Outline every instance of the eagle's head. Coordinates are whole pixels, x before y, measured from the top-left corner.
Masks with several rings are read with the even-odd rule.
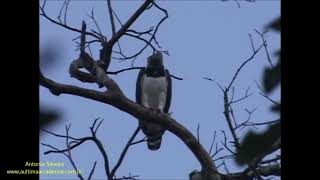
[[[163,64],[163,57],[161,52],[156,52],[156,53],[152,55],[149,58],[148,56],[147,68],[150,69],[162,69],[164,67]]]

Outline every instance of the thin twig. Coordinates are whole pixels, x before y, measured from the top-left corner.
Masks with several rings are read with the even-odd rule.
[[[140,130],[140,126],[138,126],[128,141],[119,158],[119,159],[114,167],[111,171],[110,175],[112,178],[115,174],[117,170],[120,166],[129,148],[132,144],[133,141],[139,132]]]
[[[260,47],[256,50],[254,52],[248,59],[243,62],[237,70],[231,81],[226,89],[226,91],[230,91],[229,90],[233,83],[236,78],[243,67],[249,62],[254,59],[255,56],[260,50],[264,45],[265,44],[265,40],[261,46],[260,44]]]
[[[45,132],[55,136],[58,137],[66,138],[66,136],[65,135],[61,135],[57,134],[45,129],[41,128],[39,129]],[[82,139],[80,138],[74,138],[69,136],[69,138],[76,141],[80,141]]]
[[[113,12],[111,4],[111,0],[107,0],[108,9],[110,21],[111,23],[112,35],[113,37],[116,33],[115,24],[114,23]]]
[[[109,41],[108,40],[107,47],[113,47],[113,46],[128,29],[135,21],[145,10],[153,1],[154,0],[146,0],[135,12],[127,21],[120,29],[116,34],[112,36],[112,37]]]
[[[130,67],[132,68],[127,68],[116,71],[110,72],[111,71],[105,73],[109,74],[116,75],[119,73],[127,71],[139,69],[143,69],[145,67]]]
[[[171,74],[170,75],[171,77],[178,80],[183,80],[183,78],[178,77]]]
[[[276,101],[272,99],[267,95],[266,94],[262,88],[257,81],[255,81],[258,88],[258,89],[262,92],[258,93],[267,99],[271,102],[276,105],[280,105],[281,104]]]
[[[267,42],[266,44],[265,42],[264,47],[267,57],[268,61],[273,69],[274,66],[275,65],[273,65],[270,57],[269,52],[267,48]],[[265,41],[264,35],[265,34],[260,32],[256,29],[254,29],[260,36],[263,42],[264,41]]]
[[[200,129],[200,124],[198,122],[197,131],[197,140],[200,145],[200,143],[199,131]]]
[[[44,8],[44,4],[42,7],[39,7],[41,12],[41,14],[40,15],[44,17],[51,22],[67,29],[73,31],[81,33],[81,30],[71,27],[65,24],[60,23],[53,19],[48,16],[45,12],[43,8]],[[99,40],[100,40],[102,39],[98,36],[94,34],[89,32],[85,32],[85,34],[93,37]]]
[[[60,9],[59,14],[57,18],[58,19],[61,24],[62,22],[61,17],[62,11],[64,8],[66,4],[66,2],[69,0],[65,0],[61,8]]]
[[[143,138],[142,139],[131,143],[130,145],[135,145],[140,143],[148,141],[147,140],[147,138],[145,137]]]
[[[67,0],[66,7],[65,5],[64,19],[64,24],[67,24],[67,12],[70,1],[71,0]]]
[[[78,172],[78,168],[76,167],[75,163],[72,158],[71,151],[70,151],[71,149],[69,145],[69,130],[71,126],[71,125],[70,123],[68,127],[67,124],[65,128],[66,130],[66,140],[67,150],[68,156],[67,156],[70,162],[74,169],[74,170]],[[85,180],[84,179],[81,174],[82,173],[77,173],[77,175],[81,180]]]
[[[213,139],[211,145],[210,144],[209,154],[211,154],[211,153],[213,146],[214,143],[216,138],[216,131],[214,131]]]
[[[66,149],[60,150],[54,150],[56,151],[50,150],[43,153],[45,154],[55,153],[59,153],[68,152],[66,151],[71,150],[75,148],[85,142],[89,140],[93,140],[93,138],[91,137],[83,137],[85,138],[81,138],[81,140],[73,145]],[[68,136],[64,137],[67,138],[67,137]]]
[[[266,160],[260,162],[260,164],[266,164],[278,161],[279,160],[281,160],[281,156],[277,155],[279,156],[277,156],[274,158]]]
[[[204,77],[203,78],[203,79],[215,82],[222,91],[224,91],[224,90],[220,84],[221,83],[219,83],[213,79],[212,78]]]
[[[112,10],[113,14],[116,18],[121,26],[123,26],[122,22],[121,21],[113,9]]]
[[[89,175],[88,180],[91,180],[93,174],[97,163],[97,161],[95,161],[95,162],[92,169],[91,170],[90,174]]]
[[[99,32],[99,35],[104,39],[102,40],[106,41],[106,37],[104,36],[103,35],[103,34],[94,16],[94,10],[92,7],[91,14],[92,15],[88,15],[93,21],[95,25]]]

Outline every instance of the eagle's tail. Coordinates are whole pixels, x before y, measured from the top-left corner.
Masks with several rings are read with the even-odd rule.
[[[158,136],[147,136],[147,141],[148,149],[154,151],[158,150],[160,148],[162,139],[162,135]]]
[[[146,136],[147,138],[147,145],[149,150],[155,151],[159,149],[161,145],[162,137],[163,133],[164,135],[165,129],[161,126],[159,125],[154,123],[148,122],[139,121],[139,124],[141,129]]]

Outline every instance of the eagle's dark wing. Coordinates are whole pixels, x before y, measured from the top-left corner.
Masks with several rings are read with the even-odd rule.
[[[145,72],[145,68],[144,68],[140,70],[138,76],[136,83],[136,103],[141,104],[142,102],[141,103],[142,99],[142,94],[141,81],[143,76]]]
[[[167,73],[165,73],[167,81],[167,90],[166,103],[164,108],[164,112],[167,113],[168,113],[171,103],[172,89],[172,80],[169,72],[166,68],[165,72]]]

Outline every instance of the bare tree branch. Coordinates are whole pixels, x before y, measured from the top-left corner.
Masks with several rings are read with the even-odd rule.
[[[71,143],[69,143],[69,133],[70,125],[68,126],[66,126],[66,136],[60,135],[56,135],[59,137],[65,137],[66,141],[67,147],[66,149],[60,150],[56,148],[53,148],[56,150],[51,150],[44,152],[44,154],[55,153],[61,153],[66,155],[74,168],[75,168],[76,171],[77,169],[74,162],[73,161],[71,155],[71,150],[77,147],[83,143],[90,140],[94,142],[97,146],[103,157],[104,161],[105,171],[108,178],[108,179],[112,179],[112,177],[110,175],[109,162],[107,154],[102,144],[98,138],[96,137],[96,133],[100,125],[103,120],[100,121],[96,128],[95,127],[96,122],[100,119],[98,117],[94,122],[92,126],[90,128],[92,135],[92,136],[81,138],[73,143],[75,145],[70,145]],[[41,144],[52,148],[54,146],[50,146],[46,144],[43,143]],[[82,179],[84,178],[80,174],[79,178]],[[55,134],[49,131],[45,131],[51,134]],[[90,174],[93,173],[94,170],[92,170]],[[66,151],[69,154],[65,154]],[[91,174],[90,177],[92,176]]]
[[[47,133],[48,133],[57,137],[66,138],[66,136],[57,134],[42,128],[39,129]],[[69,138],[76,141],[80,141],[82,139],[76,138],[72,138],[74,137],[69,136]]]
[[[142,139],[131,143],[130,145],[135,145],[140,143],[148,141],[147,140],[147,138],[145,137],[143,138]]]
[[[147,120],[163,125],[170,132],[171,132],[181,139],[188,147],[199,161],[203,169],[213,176],[212,178],[214,179],[216,173],[216,169],[211,159],[211,157],[203,147],[192,134],[192,133],[183,126],[169,116],[162,113],[158,114],[150,111],[148,109],[141,106],[130,100],[122,94],[121,90],[115,90],[109,91],[105,93],[87,89],[81,88],[75,86],[60,84],[46,78],[40,73],[40,85],[41,85],[49,89],[53,94],[58,95],[62,93],[75,95],[91,99],[111,105],[115,107],[124,112],[126,112],[138,119]],[[114,86],[115,81],[109,81],[105,83],[110,86]],[[100,145],[98,149],[102,149]],[[96,140],[97,144],[99,144]]]
[[[88,15],[93,21],[95,25],[99,32],[100,33],[98,33],[94,31],[93,30],[94,33],[99,35],[99,37],[101,37],[103,41],[106,41],[107,40],[105,36],[103,34],[94,16],[94,11],[92,8],[91,15]]]
[[[224,137],[224,141],[221,141],[221,144],[233,155],[236,153],[234,152],[228,147],[227,142],[227,137],[224,130],[220,131],[223,133]]]
[[[127,30],[127,34],[129,32],[137,34],[139,36],[146,34],[151,35],[153,35],[151,33],[154,29],[153,30],[154,27],[153,26],[149,28],[149,30],[141,32],[139,32],[135,30],[131,29]]]
[[[209,154],[211,154],[212,149],[215,142],[216,136],[216,131],[214,131],[213,139],[211,145],[210,144]]]
[[[106,74],[116,75],[123,72],[133,70],[137,70],[145,68],[143,67],[130,67],[132,68],[127,68],[116,71],[107,71]],[[183,80],[183,78],[178,77],[171,74],[170,75],[171,77],[178,80]]]
[[[233,159],[234,157],[234,155],[224,155],[226,156],[222,156],[215,159],[212,160],[214,161],[222,160],[229,159]]]
[[[241,4],[240,4],[239,0],[233,0],[237,5],[238,8],[241,8]],[[242,1],[250,2],[254,2],[257,0],[244,0]],[[223,1],[231,1],[229,0],[220,0]]]
[[[140,126],[138,126],[128,141],[119,158],[119,159],[114,167],[111,171],[110,175],[112,178],[115,174],[117,170],[120,166],[129,148],[132,144],[133,141],[139,132],[140,130]]]
[[[251,127],[266,125],[272,124],[280,122],[279,120],[273,120],[275,121],[270,121],[259,123],[254,123],[246,121],[240,124],[237,128],[244,127],[253,126]]]
[[[235,127],[235,130],[238,130],[236,129],[241,128],[249,126],[250,125],[248,125],[251,118],[251,116],[256,109],[255,107],[254,109],[250,111],[247,109],[244,110],[248,113],[248,117],[247,120]],[[254,128],[254,125],[253,126]]]
[[[39,7],[41,12],[41,14],[40,15],[44,17],[51,22],[67,29],[73,31],[81,33],[81,30],[71,27],[65,24],[63,24],[51,18],[45,13],[44,9],[45,1],[44,4],[41,8],[41,6]],[[93,37],[101,41],[101,38],[98,36],[92,33],[88,32],[85,33],[85,34]]]
[[[231,102],[229,102],[229,105],[239,102],[246,99],[252,95],[253,93],[248,94],[248,88],[245,94],[246,95],[236,100],[231,100]]]
[[[265,51],[267,56],[268,62],[270,63],[271,67],[274,67],[274,65],[273,65],[270,57],[269,52],[267,48],[267,43],[265,43],[264,46]],[[255,30],[260,36],[263,42],[264,40],[265,42],[264,34],[264,33],[259,32],[256,28]]]
[[[71,64],[75,73],[69,73],[77,78],[85,82],[95,82],[102,85],[107,88],[107,92],[102,92],[64,84],[58,83],[47,78],[40,72],[40,85],[49,89],[54,95],[69,94],[83,97],[105,103],[131,115],[137,119],[144,121],[148,121],[160,124],[183,141],[192,152],[202,166],[202,170],[209,174],[204,178],[207,180],[215,180],[220,179],[218,175],[217,169],[212,159],[217,154],[223,149],[218,147],[216,143],[215,152],[211,155],[215,139],[215,136],[210,148],[210,153],[207,152],[200,143],[199,131],[200,127],[198,123],[197,134],[197,139],[191,132],[168,115],[163,113],[155,113],[127,98],[123,93],[117,83],[107,76],[110,74],[116,75],[121,72],[138,69],[142,69],[139,67],[132,67],[113,72],[108,71],[100,66],[98,61],[93,60],[93,58],[85,52],[86,44],[96,41],[104,41],[101,38],[102,34],[98,26],[98,32],[90,33],[86,32],[84,23],[81,31],[59,23],[52,19],[52,22],[71,30],[81,33],[80,52],[80,57]],[[112,31],[113,35],[105,45],[104,51],[107,51],[107,57],[113,52],[120,54],[123,58],[130,58],[123,54],[118,40],[124,35],[133,37],[146,43],[144,48],[137,53],[141,53],[146,47],[150,46],[154,51],[161,47],[156,38],[156,34],[160,26],[168,16],[167,11],[159,6],[152,0],[146,0],[127,21],[125,24],[122,24],[111,7],[111,1],[108,0],[108,5]],[[71,157],[70,151],[84,142],[88,140],[94,141],[103,156],[105,163],[105,169],[108,179],[112,179],[120,166],[130,146],[146,141],[145,138],[139,141],[133,142],[140,129],[136,129],[124,148],[115,167],[110,171],[107,153],[101,143],[96,136],[97,131],[102,122],[96,119],[90,128],[92,135],[89,139],[82,138],[78,139],[69,137],[68,131],[66,137],[61,135],[57,136],[65,138],[68,145],[67,150],[54,150],[64,154],[67,151]],[[235,131],[238,126],[236,122],[234,128],[231,121],[230,112],[235,121],[232,109],[231,104],[239,102],[250,96],[247,90],[245,96],[239,99],[229,101],[228,96],[228,92],[242,68],[253,59],[260,49],[265,45],[265,41],[258,49],[255,49],[250,35],[251,44],[254,50],[253,55],[240,65],[227,88],[224,89],[219,83],[217,83],[224,93],[225,115],[234,140],[232,143],[239,149],[239,142]],[[154,7],[166,14],[155,27],[155,30],[149,29],[148,31],[140,32],[128,29],[146,9]],[[256,177],[261,179],[259,174],[264,175],[257,168],[249,166],[250,172],[252,171]],[[113,15],[115,15],[122,27],[116,32]],[[224,132],[225,139],[222,143],[227,150],[234,154],[233,150],[227,146],[227,140]],[[99,40],[87,41],[85,40],[85,34],[92,36]],[[116,42],[119,47],[119,52],[111,50]],[[47,17],[43,10],[45,3],[40,8],[42,12],[42,16]],[[91,178],[96,165],[96,162],[90,173],[89,178]],[[89,73],[79,71],[80,68],[85,68]],[[144,39],[143,36],[151,36],[149,40]],[[135,177],[129,177],[118,178],[116,179],[136,178]],[[183,79],[171,75],[172,77],[180,80]],[[211,81],[215,81],[209,78],[203,78]],[[154,43],[158,46],[156,47],[150,43]],[[74,141],[68,142],[69,138]],[[94,18],[92,10],[92,17]],[[50,20],[49,16],[47,19]]]
[[[171,77],[178,80],[183,80],[183,78],[178,77],[174,75],[170,74]]]
[[[265,160],[260,162],[260,164],[266,164],[278,161],[279,160],[281,160],[281,156],[279,155],[275,156],[277,157],[271,159]]]
[[[68,0],[65,0],[62,6],[61,6],[59,14],[57,18],[58,19],[60,23],[62,23],[61,16],[63,10],[66,5],[66,4]]]
[[[222,91],[224,91],[224,90],[220,84],[218,82],[211,78],[205,77],[203,77],[203,79],[215,82]]]
[[[76,145],[69,146],[68,148],[61,150],[51,150],[44,152],[45,156],[46,154],[55,153],[61,153],[68,152],[68,150],[71,150],[77,147],[83,143],[90,140],[93,140],[92,137],[84,137],[83,139],[82,137],[80,141],[76,141],[78,142],[74,144]],[[67,135],[65,138],[67,139]]]
[[[95,162],[92,169],[91,170],[90,174],[89,175],[88,180],[91,180],[93,174],[97,163],[97,161],[95,161]]]
[[[244,97],[234,101],[233,100],[229,101],[228,93],[232,85],[239,73],[245,65],[249,62],[254,59],[255,56],[264,45],[266,43],[265,40],[261,46],[257,49],[254,48],[253,42],[250,34],[249,34],[251,42],[251,45],[253,49],[253,53],[250,58],[249,58],[243,62],[237,70],[228,86],[224,89],[222,89],[223,93],[224,101],[224,112],[225,120],[227,121],[228,127],[232,136],[234,145],[237,150],[241,149],[240,148],[239,138],[237,136],[236,131],[237,127],[239,127],[236,122],[235,119],[231,105],[233,103],[238,102],[248,97],[248,88]],[[249,168],[255,175],[257,179],[262,180],[262,178],[258,171],[255,168],[256,164],[249,164]],[[224,132],[225,131],[223,131],[225,139],[223,144],[226,149],[232,154],[234,154],[232,150],[228,148],[226,141],[226,136]],[[232,125],[232,120],[231,116],[232,116],[235,124],[235,126]],[[233,87],[232,98],[233,99],[234,92],[234,88]],[[249,113],[249,118],[247,119],[250,119],[251,115],[251,113]]]
[[[265,177],[270,176],[281,176],[281,167],[277,165],[268,165],[270,166],[266,166],[258,167],[256,170],[258,173]],[[223,175],[223,180],[253,180],[255,179],[255,175],[254,172],[249,170],[244,176],[242,173],[242,172],[235,173],[231,173],[226,175]]]
[[[112,38],[108,41],[107,46],[109,48],[113,47],[113,46],[120,38],[128,29],[133,23],[144,11],[153,1],[154,0],[145,0],[145,1],[136,11],[128,20],[121,28],[122,29],[118,30],[116,34],[112,36]]]
[[[276,101],[272,99],[267,95],[266,94],[264,90],[262,88],[256,80],[256,84],[258,88],[260,91],[260,95],[261,95],[267,99],[271,102],[276,105],[280,105],[281,104]]]
[[[116,32],[116,31],[113,15],[113,10],[111,4],[111,0],[107,0],[108,9],[109,15],[111,26],[112,32],[112,36],[114,36]]]
[[[126,60],[130,59],[135,58],[139,55],[149,46],[153,49],[154,53],[157,50],[151,43],[153,40],[160,49],[161,47],[156,39],[156,34],[161,24],[168,18],[168,14],[166,10],[157,5],[156,3],[152,1],[152,4],[158,9],[162,11],[165,15],[159,22],[156,27],[149,40],[146,40],[142,38],[140,38],[141,33],[136,33],[138,34],[137,36],[127,33],[125,33],[129,31],[124,32],[123,34],[133,37],[134,37],[145,42],[147,44],[143,47],[136,53],[135,54],[128,57],[123,58],[119,58],[119,60]],[[132,33],[132,30],[131,31]]]
[[[231,81],[226,89],[227,93],[228,92],[234,81],[241,70],[247,63],[254,59],[255,56],[260,50],[264,45],[266,42],[265,40],[260,47],[254,51],[252,55],[248,59],[243,62],[237,70]]]
[[[200,142],[200,137],[199,132],[200,128],[200,124],[198,122],[197,129],[197,140],[199,144]],[[210,153],[209,152],[209,154],[210,154]]]
[[[67,150],[68,156],[67,156],[75,171],[76,170],[78,172],[78,167],[77,169],[76,165],[73,160],[72,157],[70,149],[69,140],[69,130],[71,126],[71,125],[70,123],[68,127],[67,124],[65,128],[66,130],[66,140]],[[77,173],[77,175],[81,180],[85,180],[84,179],[81,174],[81,173]]]
[[[67,0],[66,7],[65,5],[64,19],[64,23],[67,24],[67,14],[68,6],[70,2],[70,0]]]
[[[123,24],[119,18],[114,10],[112,9],[113,14],[116,18],[120,25],[123,26]]]

